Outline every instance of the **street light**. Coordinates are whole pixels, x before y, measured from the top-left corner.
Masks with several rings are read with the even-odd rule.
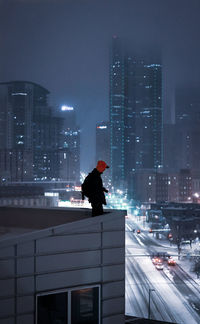
[[[151,296],[151,292],[155,291],[155,289],[150,289],[149,287],[149,297],[148,310],[148,319],[150,319],[150,302]]]

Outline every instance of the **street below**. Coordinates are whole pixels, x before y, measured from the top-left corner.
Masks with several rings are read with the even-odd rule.
[[[155,239],[152,233],[149,233],[148,229],[141,228],[134,219],[128,218],[126,220],[126,315],[130,315],[138,317],[147,318],[175,323],[186,324],[196,324],[200,323],[200,287],[197,283],[186,271],[178,259],[177,250],[176,246],[170,246],[169,242]],[[166,255],[167,254],[177,261],[175,265],[168,265],[168,257],[161,257]],[[153,256],[159,254],[161,261],[153,264]],[[141,229],[139,234],[137,229]]]

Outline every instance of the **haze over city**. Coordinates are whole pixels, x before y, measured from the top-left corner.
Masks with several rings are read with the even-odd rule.
[[[200,20],[200,0],[0,0],[0,324],[114,324],[159,323],[200,324],[200,319],[200,88],[200,44],[199,40]]]
[[[35,82],[42,85],[50,91],[52,104],[59,106],[66,104],[72,106],[77,110],[78,120],[82,130],[81,147],[81,162],[82,168],[88,170],[94,162],[95,138],[95,123],[104,120],[108,120],[109,92],[109,67],[111,40],[113,35],[118,35],[131,51],[133,55],[137,55],[141,57],[161,57],[163,68],[163,86],[164,108],[166,119],[171,121],[171,111],[173,107],[173,96],[174,87],[178,85],[199,85],[199,56],[200,52],[199,37],[199,1],[194,0],[190,1],[160,1],[154,0],[150,1],[142,0],[109,1],[77,0],[73,1],[59,0],[28,1],[18,0],[0,0],[0,44],[1,48],[0,67],[0,81],[23,80]],[[84,119],[89,112],[90,118]]]

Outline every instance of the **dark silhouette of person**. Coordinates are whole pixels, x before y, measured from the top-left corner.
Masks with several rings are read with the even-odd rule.
[[[103,205],[106,205],[106,201],[104,192],[108,193],[108,190],[103,187],[103,183],[102,180],[101,175],[105,170],[105,169],[110,167],[105,163],[105,162],[101,160],[97,162],[97,166],[93,170],[85,179],[83,184],[82,185],[82,198],[84,201],[84,196],[88,197],[89,202],[91,203],[92,209],[92,216],[96,216],[104,214],[103,213]]]

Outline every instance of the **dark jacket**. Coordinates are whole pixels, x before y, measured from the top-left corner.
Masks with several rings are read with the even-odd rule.
[[[101,174],[95,167],[92,172],[88,174],[89,184],[89,192],[88,196],[90,204],[91,203],[100,203],[106,205],[105,194],[103,193],[108,191],[103,187],[103,183],[101,178]],[[83,193],[84,195],[84,192]]]

